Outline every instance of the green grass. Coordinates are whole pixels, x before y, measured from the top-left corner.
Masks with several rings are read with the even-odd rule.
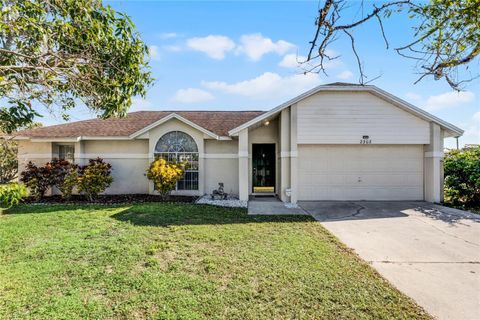
[[[0,216],[0,319],[275,319],[425,319],[430,317],[411,300],[400,293],[310,217],[247,216],[244,210],[182,204],[141,204],[116,206],[38,205],[22,206]]]

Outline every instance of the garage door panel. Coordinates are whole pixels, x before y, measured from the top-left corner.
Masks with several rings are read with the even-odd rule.
[[[309,180],[312,180],[311,186],[312,188],[324,186],[326,187],[331,186],[342,186],[353,187],[359,183],[366,184],[371,187],[382,187],[387,186],[396,187],[403,187],[420,186],[422,183],[422,179],[416,174],[393,174],[386,172],[383,174],[373,174],[363,173],[359,178],[359,174],[316,174],[311,174]]]
[[[299,200],[423,200],[423,147],[419,145],[365,146],[343,145],[300,145],[298,161],[299,165]]]

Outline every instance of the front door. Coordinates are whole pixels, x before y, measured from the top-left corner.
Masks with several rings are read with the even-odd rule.
[[[253,193],[275,193],[275,144],[252,144],[252,155]]]

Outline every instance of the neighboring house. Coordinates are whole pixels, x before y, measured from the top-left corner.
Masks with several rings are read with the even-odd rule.
[[[253,194],[277,194],[283,201],[316,200],[423,200],[437,202],[442,201],[443,165],[443,138],[462,136],[462,130],[374,86],[364,86],[341,83],[336,83],[317,87],[267,112],[255,111],[144,111],[130,113],[126,118],[102,120],[96,119],[38,128],[18,133],[20,171],[29,159],[38,165],[55,157],[69,158],[80,164],[98,156],[112,164],[114,181],[107,193],[115,194],[130,193],[154,193],[153,185],[143,175],[150,162],[157,156],[173,159],[184,159],[190,161],[190,168],[173,193],[188,195],[202,195],[218,188],[218,182],[224,182],[226,192],[239,195],[239,199],[246,200]]]

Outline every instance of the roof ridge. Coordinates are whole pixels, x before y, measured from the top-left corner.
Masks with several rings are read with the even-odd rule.
[[[217,113],[223,112],[223,113],[244,112],[267,112],[267,110],[140,110],[136,111],[126,113],[131,114],[143,112],[150,112],[154,113],[163,112],[168,112],[172,113],[181,112],[187,112],[207,113],[219,112]]]
[[[320,86],[359,86],[363,87],[368,86],[370,85],[357,83],[347,82],[330,82],[332,83],[327,83]]]

